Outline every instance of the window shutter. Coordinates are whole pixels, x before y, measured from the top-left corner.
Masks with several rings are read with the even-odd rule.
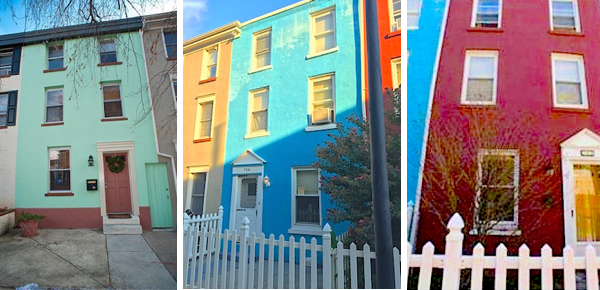
[[[20,63],[21,51],[22,47],[20,46],[13,48],[13,58],[11,71],[11,75],[19,75],[20,71]]]
[[[9,94],[7,112],[7,126],[15,126],[16,124],[17,103],[17,99],[18,91],[10,91]]]

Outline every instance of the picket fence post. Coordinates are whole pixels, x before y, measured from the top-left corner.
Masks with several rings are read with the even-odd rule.
[[[246,283],[248,266],[247,259],[247,238],[249,235],[248,230],[249,232],[249,219],[245,216],[242,221],[242,225],[240,231],[240,238],[239,261],[239,270],[238,283],[237,288],[244,289],[246,288]],[[231,258],[234,259],[234,257]]]
[[[185,213],[184,212],[184,217],[183,228],[184,234],[189,227],[189,223],[190,217]]]
[[[221,233],[222,228],[223,216],[224,209],[222,205],[220,205],[218,211],[218,217],[217,228],[219,233]]]
[[[450,232],[446,237],[445,255],[444,264],[442,289],[447,290],[458,290],[460,285],[460,275],[462,250],[464,237],[462,230],[464,227],[464,222],[461,216],[456,212],[449,221],[448,228]]]
[[[322,237],[323,245],[323,288],[325,289],[329,288],[333,288],[331,276],[332,275],[331,270],[332,270],[331,263],[332,252],[331,245],[331,233],[332,229],[327,222],[323,228],[324,233]]]

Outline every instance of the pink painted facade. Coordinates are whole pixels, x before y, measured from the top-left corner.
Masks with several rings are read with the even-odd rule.
[[[531,249],[538,249],[547,243],[555,250],[555,254],[561,254],[571,227],[566,221],[572,213],[565,200],[571,194],[564,178],[568,178],[569,170],[565,171],[565,159],[561,157],[561,143],[585,129],[600,135],[600,81],[600,54],[597,49],[600,45],[600,7],[598,1],[575,1],[579,12],[580,32],[559,32],[551,30],[550,1],[502,0],[500,28],[472,28],[471,24],[475,0],[459,0],[450,2],[448,18],[434,95],[430,131],[430,138],[436,138],[435,129],[439,128],[453,116],[457,116],[464,129],[477,120],[469,118],[503,118],[500,124],[518,124],[523,115],[534,115],[536,121],[522,124],[538,134],[534,137],[540,158],[551,160],[540,169],[551,175],[550,182],[559,185],[539,197],[548,200],[549,207],[545,210],[544,227],[533,229],[533,223],[537,222],[542,210],[529,209],[518,211],[518,226],[522,233],[518,237],[494,236],[486,249],[493,249],[501,242],[507,245],[509,252],[516,253],[524,237]],[[498,54],[496,101],[490,105],[465,105],[461,100],[466,54],[471,50],[494,51]],[[565,109],[554,106],[552,56],[555,52],[583,57],[588,109]],[[420,224],[418,228],[416,249],[421,249],[426,242],[433,241],[437,251],[443,251],[445,229],[436,216],[422,204]],[[527,160],[535,160],[535,156],[523,151],[523,147],[528,141],[521,138],[515,138],[508,143],[507,149],[521,150],[521,168],[528,168]],[[459,205],[463,216],[468,207],[466,203],[474,198],[465,192],[460,198]],[[434,157],[428,149],[424,174],[432,174],[428,169]],[[531,200],[519,200],[519,208],[527,208]],[[458,137],[448,134],[444,140],[462,142]],[[520,184],[528,183],[527,177],[521,170]],[[472,252],[472,246],[467,242],[465,246],[468,252]],[[422,199],[433,198],[424,191]],[[472,237],[466,230],[465,237],[468,242]],[[443,217],[447,221],[452,213],[447,212]],[[433,185],[424,182],[423,189]],[[436,140],[429,139],[428,148]],[[475,160],[464,160],[464,162],[478,162]],[[545,190],[543,184],[538,190]],[[600,192],[596,187],[596,195]]]

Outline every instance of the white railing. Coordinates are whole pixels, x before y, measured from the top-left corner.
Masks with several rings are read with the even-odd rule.
[[[211,231],[221,233],[224,207],[220,205],[218,213],[208,214],[200,216],[195,216],[191,217],[184,213],[184,219],[183,226],[184,232],[190,228],[197,229],[201,229],[205,228]],[[189,243],[189,248],[188,252],[189,254],[188,259],[191,259],[194,252],[192,249],[192,243]],[[197,256],[201,253],[205,254],[209,249],[205,247],[203,251],[198,250],[195,252]]]
[[[506,246],[501,244],[497,247],[495,256],[484,256],[485,249],[480,243],[474,247],[472,256],[463,255],[463,242],[464,236],[462,232],[464,222],[459,214],[455,214],[450,220],[447,227],[450,231],[446,237],[445,254],[434,255],[434,246],[430,241],[425,245],[421,254],[413,254],[409,243],[408,248],[408,263],[409,269],[419,268],[418,283],[418,289],[430,289],[433,268],[443,269],[442,288],[449,290],[458,290],[461,283],[461,269],[471,269],[470,282],[470,289],[476,290],[483,289],[484,269],[494,269],[494,279],[495,289],[506,289],[507,277],[507,270],[518,270],[518,289],[530,289],[530,270],[539,270],[541,274],[541,289],[553,289],[554,282],[553,271],[558,269],[563,270],[564,289],[578,289],[599,290],[598,271],[600,267],[600,259],[596,254],[595,248],[590,245],[585,249],[585,256],[576,257],[572,248],[567,245],[563,250],[563,256],[553,256],[551,247],[546,245],[541,248],[541,256],[530,257],[530,249],[524,244],[520,247],[518,256],[508,256]],[[581,272],[576,274],[576,270],[585,270],[584,278]],[[583,287],[577,287],[581,282]]]
[[[188,227],[184,232],[184,257],[197,256],[184,264],[184,288],[253,288],[257,289],[308,288],[358,288],[359,284],[367,289],[373,287],[371,261],[375,259],[375,253],[371,251],[369,245],[365,245],[363,250],[358,250],[353,242],[347,250],[340,241],[335,249],[331,249],[331,228],[327,223],[323,229],[322,243],[320,246],[314,236],[308,243],[303,236],[297,241],[292,235],[287,241],[282,234],[277,240],[272,233],[268,238],[263,234],[249,233],[249,220],[244,217],[240,232],[226,230],[222,233],[209,228]],[[400,252],[394,247],[395,276],[397,288],[400,288]],[[343,265],[346,258],[350,261],[350,267],[346,272]],[[214,251],[199,253],[201,249],[214,248]]]

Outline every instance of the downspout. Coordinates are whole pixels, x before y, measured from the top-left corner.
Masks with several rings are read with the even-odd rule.
[[[152,114],[151,112],[153,126],[155,130],[155,134],[154,135],[155,139],[156,151],[157,155],[170,159],[173,175],[173,179],[175,187],[174,189],[177,197],[177,180],[176,175],[177,175],[175,166],[174,157],[168,154],[160,152],[158,140],[158,134],[156,131],[156,124],[153,105],[152,97],[152,93],[150,89],[150,83],[145,53],[144,41],[143,34],[143,30],[145,26],[145,21],[143,22],[143,28],[139,30],[140,36],[141,38],[142,52],[146,74],[146,76],[148,87],[148,91],[150,103],[150,108],[151,106]]]
[[[360,50],[361,66],[362,64],[361,71],[361,87],[362,109],[362,115],[363,121],[367,119],[367,115],[366,110],[367,110],[366,93],[366,78],[365,73],[366,69],[365,52],[365,48],[366,44],[365,42],[366,38],[364,30],[365,21],[364,8],[364,0],[359,0],[359,33],[361,41]]]

